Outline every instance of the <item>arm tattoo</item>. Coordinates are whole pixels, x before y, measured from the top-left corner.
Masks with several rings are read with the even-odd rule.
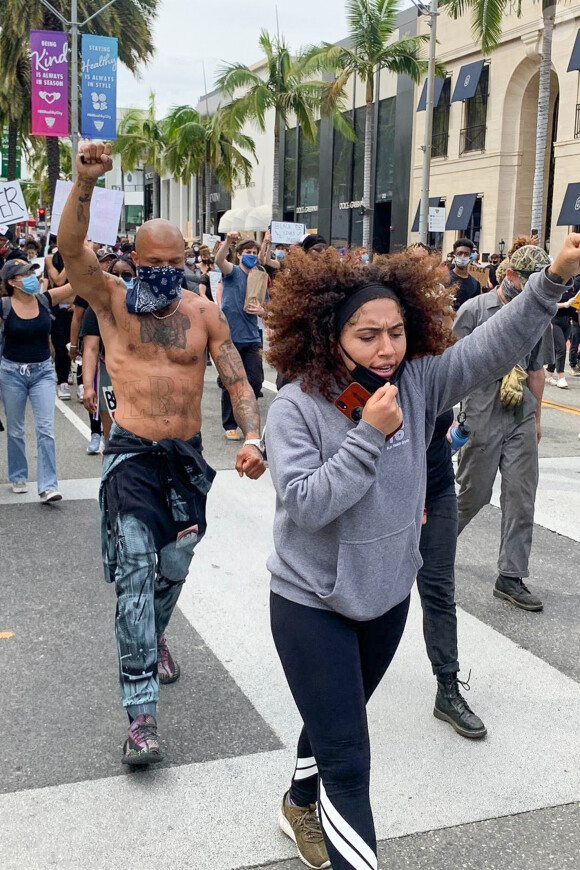
[[[96,265],[90,265],[87,269],[85,275],[90,276],[95,273],[101,271],[100,266]]]
[[[187,339],[186,332],[191,328],[191,322],[188,316],[180,312],[176,312],[175,316],[166,322],[161,322],[150,316],[141,314],[140,332],[142,344],[153,343],[169,348],[173,348],[186,349]]]
[[[257,401],[251,388],[246,381],[242,393],[230,397],[232,402],[232,408],[235,419],[245,436],[250,432],[260,432],[260,415]]]
[[[220,345],[215,361],[221,381],[226,388],[245,381],[245,371],[240,356],[231,339],[228,339]]]

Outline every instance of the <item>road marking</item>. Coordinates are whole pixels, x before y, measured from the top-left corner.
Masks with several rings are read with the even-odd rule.
[[[263,388],[275,393],[278,391],[276,386],[275,383],[270,382],[265,380],[264,382],[263,380]]]
[[[575,415],[580,416],[580,409],[571,406],[559,404],[554,402],[551,402],[546,400],[542,400],[542,406],[553,409],[558,410]]]
[[[55,402],[56,406],[61,412],[77,429],[88,441],[91,437],[91,432],[90,427],[81,420],[69,406],[56,397]]]
[[[8,639],[14,636],[14,633],[10,631],[6,631],[4,632],[0,632],[0,639]]]

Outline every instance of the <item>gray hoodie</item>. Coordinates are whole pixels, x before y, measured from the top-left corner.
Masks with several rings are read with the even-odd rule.
[[[428,356],[408,362],[399,382],[399,400],[403,413],[403,426],[387,443],[382,432],[363,421],[355,425],[318,393],[305,394],[297,381],[284,387],[273,402],[268,415],[266,434],[268,459],[276,496],[274,527],[274,551],[268,561],[272,591],[292,601],[319,609],[332,610],[356,620],[372,620],[406,599],[422,562],[418,546],[424,504],[427,450],[437,417],[479,386],[498,379],[532,349],[549,324],[564,289],[541,272],[531,276],[524,291],[488,321],[439,356]]]

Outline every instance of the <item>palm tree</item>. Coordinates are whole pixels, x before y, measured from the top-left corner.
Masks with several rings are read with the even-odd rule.
[[[428,35],[408,37],[398,41],[390,41],[397,28],[397,0],[346,0],[346,15],[349,33],[349,47],[327,43],[309,49],[304,67],[307,71],[325,71],[333,74],[334,78],[327,92],[327,99],[331,100],[341,93],[352,76],[357,76],[366,87],[365,137],[363,183],[363,247],[369,249],[370,235],[371,174],[373,131],[373,110],[376,76],[382,68],[397,74],[407,75],[417,83],[427,68],[427,63],[420,54],[423,43],[428,41]],[[438,72],[444,72],[439,65]]]
[[[40,203],[48,202],[49,196],[48,157],[43,137],[30,137],[30,144],[27,150],[27,163],[31,181],[38,189]],[[69,181],[72,177],[72,150],[70,140],[59,138],[56,140],[58,147],[59,179]]]
[[[19,69],[22,65],[29,66],[29,31],[33,29],[52,30],[62,30],[62,24],[58,18],[37,0],[2,0],[2,28],[0,32],[0,93],[10,94],[14,91]],[[153,23],[159,4],[159,0],[117,0],[114,4],[106,9],[83,28],[83,32],[111,36],[123,35],[118,44],[120,61],[132,72],[136,72],[139,63],[150,61],[154,51],[151,32]],[[56,137],[46,137],[47,158],[49,178],[49,197],[51,201],[59,174],[59,150]],[[102,0],[79,0],[78,5],[79,20],[83,21],[99,10],[103,5]],[[52,6],[66,18],[70,17],[70,0],[51,0]],[[28,86],[25,103],[30,106],[30,91]]]
[[[552,42],[557,0],[542,0],[543,34],[540,68],[535,151],[535,164],[532,199],[531,225],[538,230],[540,245],[543,240],[544,174],[545,158],[547,149],[550,99],[550,86],[552,54]],[[475,41],[480,44],[483,52],[488,53],[497,47],[502,33],[502,21],[507,9],[511,10],[511,0],[441,0],[441,4],[452,18],[459,18],[470,9],[472,13],[472,30]],[[521,0],[517,1],[516,14],[521,17]]]
[[[246,185],[251,181],[252,162],[242,151],[246,151],[257,161],[254,139],[240,132],[244,119],[229,106],[224,109],[220,106],[212,116],[203,116],[190,106],[179,106],[172,110],[166,120],[166,134],[167,140],[165,158],[167,169],[175,178],[187,183],[193,175],[197,175],[203,170],[205,177],[205,232],[210,232],[211,183],[213,178],[231,194],[235,184],[243,180]]]
[[[239,118],[254,121],[263,133],[266,129],[266,112],[274,109],[274,150],[272,216],[275,221],[280,215],[279,189],[280,177],[280,134],[282,125],[288,126],[291,116],[295,116],[307,140],[313,142],[317,135],[316,117],[321,108],[327,86],[326,82],[306,80],[309,73],[301,63],[302,57],[293,58],[283,36],[271,36],[265,29],[260,32],[259,44],[266,58],[265,77],[243,64],[233,63],[222,66],[215,84],[223,93],[233,99],[237,91],[244,90],[243,95],[233,100],[230,110]],[[352,130],[339,111],[341,107],[343,94],[338,92],[335,100],[326,99],[327,110],[337,128],[351,138]]]
[[[120,155],[123,172],[134,171],[142,163],[151,168],[154,172],[152,207],[153,217],[159,217],[160,209],[160,176],[164,168],[165,128],[165,121],[156,119],[155,94],[150,92],[148,110],[132,109],[127,112],[119,124],[117,138],[113,145],[113,152]]]

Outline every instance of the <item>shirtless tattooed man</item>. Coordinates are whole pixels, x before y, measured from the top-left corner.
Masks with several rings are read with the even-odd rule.
[[[148,220],[137,232],[133,257],[138,270],[134,288],[127,289],[124,281],[101,270],[94,252],[85,244],[92,193],[98,177],[112,168],[109,144],[84,144],[77,158],[77,179],[66,203],[57,239],[71,285],[80,289],[98,317],[117,408],[103,467],[101,494],[103,556],[108,581],[115,582],[117,597],[116,630],[122,698],[130,722],[122,760],[130,766],[161,761],[155,714],[160,683],[172,683],[179,677],[180,669],[168,650],[165,632],[187,574],[194,549],[206,530],[205,501],[215,473],[202,458],[201,429],[201,403],[208,345],[222,382],[231,396],[235,417],[246,439],[236,458],[236,471],[255,480],[265,472],[258,406],[239,356],[232,343],[226,319],[214,303],[182,288],[184,269],[184,241],[179,229],[166,220]]]

